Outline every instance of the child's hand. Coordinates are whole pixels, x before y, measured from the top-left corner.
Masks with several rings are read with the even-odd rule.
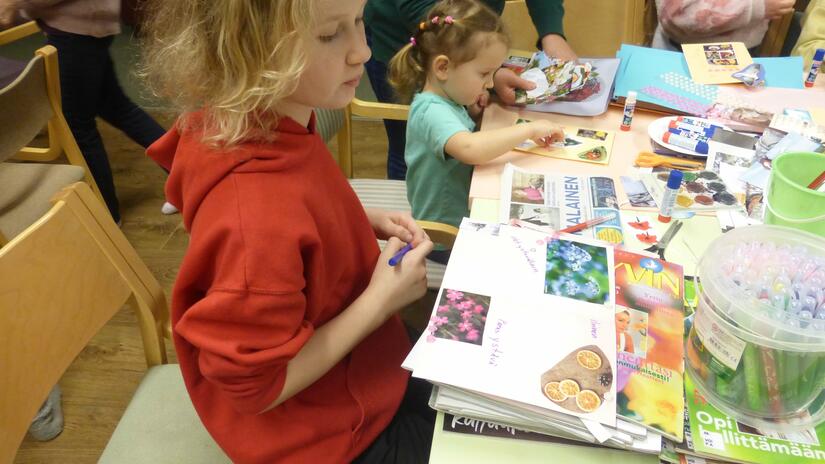
[[[531,131],[530,139],[534,141],[537,145],[546,147],[554,143],[561,142],[564,140],[564,133],[560,127],[546,120],[536,120],[529,123]]]
[[[795,0],[765,0],[765,17],[770,20],[777,19],[789,13],[794,11]]]
[[[395,237],[406,243],[412,243],[415,247],[426,239],[426,234],[419,226],[408,212],[390,211],[374,208],[365,209],[369,220],[378,239],[387,240],[391,237]]]
[[[493,77],[495,93],[502,102],[508,105],[515,105],[515,89],[531,90],[537,87],[535,83],[520,77],[514,73],[511,69],[501,68],[495,72]]]
[[[467,107],[468,114],[473,120],[478,121],[483,113],[484,109],[488,106],[490,97],[489,92],[485,91],[484,93],[480,95],[477,101],[473,104]]]
[[[406,244],[395,237],[391,237],[383,251],[379,257],[369,285],[365,292],[373,293],[379,301],[385,302],[380,305],[380,309],[387,316],[422,297],[427,290],[426,267],[426,257],[433,248],[432,242],[427,238],[404,255],[400,262],[395,266],[389,266],[388,261]]]
[[[20,0],[6,0],[0,3],[0,27],[5,28],[13,25],[19,11],[22,7]]]

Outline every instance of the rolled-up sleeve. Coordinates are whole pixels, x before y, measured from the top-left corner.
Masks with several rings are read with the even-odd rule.
[[[300,350],[314,332],[314,326],[305,319],[306,301],[303,292],[277,293],[254,292],[241,290],[212,290],[201,300],[188,309],[175,326],[175,332],[198,350],[198,367],[205,379],[219,387],[239,413],[256,414],[268,407],[280,394],[285,382],[287,364]]]

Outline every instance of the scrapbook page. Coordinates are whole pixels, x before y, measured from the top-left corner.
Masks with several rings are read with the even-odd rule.
[[[539,146],[530,139],[515,147],[515,150],[523,151],[548,157],[599,164],[609,164],[615,133],[610,131],[573,127],[562,127],[565,134],[563,142],[546,147]],[[530,122],[530,120],[519,118],[515,124]]]
[[[550,235],[528,229],[477,222],[465,218],[460,228],[429,325],[403,364],[416,377],[500,399],[515,407],[519,404],[579,417],[610,426],[616,425],[615,360],[613,306],[613,248],[585,241]]]

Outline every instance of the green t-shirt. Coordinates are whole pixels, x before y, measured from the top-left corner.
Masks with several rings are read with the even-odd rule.
[[[415,95],[411,104],[406,133],[405,160],[408,167],[406,179],[408,198],[411,204],[413,217],[417,219],[446,223],[458,227],[462,218],[469,215],[469,192],[473,166],[464,164],[445,153],[444,148],[449,138],[458,132],[474,130],[475,124],[463,106],[432,93],[423,92]]]
[[[437,0],[368,0],[365,11],[364,21],[371,34],[373,57],[380,62],[387,64],[394,54],[409,42],[410,38],[431,7],[435,4]],[[563,28],[562,24],[564,15],[563,0],[526,0],[528,11],[541,39],[549,33],[563,35]],[[504,8],[505,0],[480,0],[500,15]]]

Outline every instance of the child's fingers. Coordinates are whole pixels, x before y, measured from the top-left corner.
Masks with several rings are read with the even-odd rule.
[[[407,253],[407,257],[416,260],[424,260],[428,254],[432,251],[433,247],[433,242],[428,239],[423,241],[416,246],[409,252]]]
[[[489,93],[485,92],[479,97],[478,104],[479,107],[484,108],[488,106],[489,102]]]
[[[405,243],[398,238],[394,236],[388,239],[385,247],[383,251],[382,250],[382,255],[387,255],[391,256],[397,253],[399,250],[405,246]]]

